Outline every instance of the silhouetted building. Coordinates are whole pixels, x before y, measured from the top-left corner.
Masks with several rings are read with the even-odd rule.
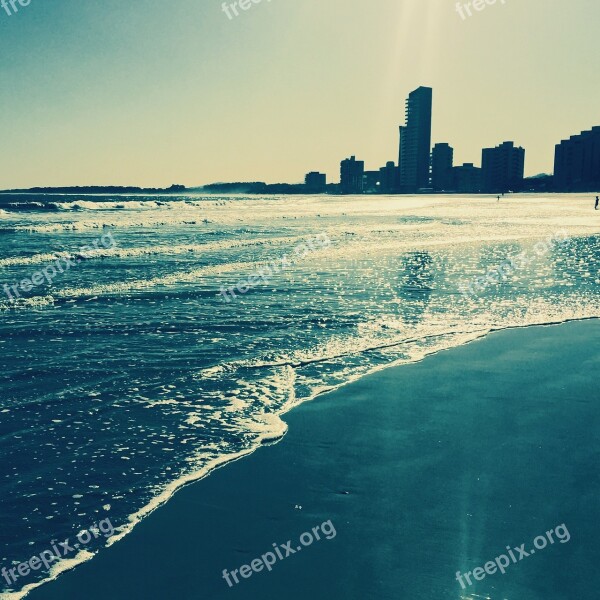
[[[429,187],[429,180],[431,140],[432,102],[432,88],[420,87],[410,93],[406,103],[406,122],[404,126],[400,126],[399,177],[399,192],[415,193],[420,189]]]
[[[380,174],[380,192],[384,194],[390,194],[394,192],[396,188],[398,173],[397,169],[393,161],[387,162],[385,167],[380,168],[379,172]]]
[[[446,143],[437,143],[432,150],[431,161],[432,186],[434,191],[450,191],[453,187],[453,175],[452,171],[453,165],[453,148]]]
[[[326,175],[318,172],[311,172],[306,175],[305,180],[305,185],[308,191],[312,193],[324,193],[327,186]]]
[[[564,140],[555,146],[554,180],[553,184],[556,191],[598,191],[600,187],[600,126],[595,126],[590,131],[585,131],[578,135],[571,136],[569,140]]]
[[[363,184],[363,192],[371,194],[379,193],[380,187],[380,171],[367,171],[364,173]]]
[[[502,193],[510,191],[518,191],[522,188],[524,175],[525,150],[520,147],[515,147],[513,142],[505,142],[494,148],[483,149],[482,154],[482,165],[483,187],[482,191],[488,193]]]
[[[524,179],[523,186],[523,191],[530,192],[549,192],[554,190],[553,181],[553,176],[546,174],[541,174]]]
[[[363,193],[364,161],[356,161],[355,155],[347,159],[346,159],[341,162],[340,176],[340,186],[342,194],[359,194]]]
[[[459,193],[477,193],[481,192],[482,186],[482,169],[474,166],[474,163],[466,163],[461,166],[452,167],[452,177],[453,181],[452,186],[453,190]]]

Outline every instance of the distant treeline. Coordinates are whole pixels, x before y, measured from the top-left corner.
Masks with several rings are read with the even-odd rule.
[[[324,190],[314,190],[303,184],[290,184],[284,183],[268,184],[264,182],[233,182],[231,183],[215,183],[193,188],[187,188],[183,185],[174,184],[167,188],[145,188],[133,186],[82,186],[60,187],[38,187],[32,188],[0,191],[0,194],[73,194],[101,195],[106,194],[171,194],[194,193],[223,194],[278,194],[285,195],[318,193],[341,194],[340,186],[336,184],[327,184]],[[580,188],[557,190],[553,184],[553,177],[545,174],[535,176],[524,179],[522,188],[513,191],[532,192],[581,192],[596,191],[586,186]],[[377,193],[372,190],[364,193]]]
[[[144,188],[132,186],[82,186],[60,187],[37,187],[26,189],[5,190],[0,192],[1,193],[63,194],[137,194],[180,193],[185,192],[187,188],[182,185],[178,185],[174,184],[168,188]]]
[[[288,184],[284,183],[270,184],[263,182],[236,182],[232,183],[219,183],[209,184],[202,187],[203,192],[221,194],[225,193],[234,194],[301,194],[312,193],[305,184]],[[338,185],[327,185],[327,193],[336,193]]]

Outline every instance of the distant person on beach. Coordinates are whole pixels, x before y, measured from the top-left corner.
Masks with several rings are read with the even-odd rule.
[[[598,210],[598,205],[599,207],[600,200],[598,196],[596,196],[595,205],[595,210]]]

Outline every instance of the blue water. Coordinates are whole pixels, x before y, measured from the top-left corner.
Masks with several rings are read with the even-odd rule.
[[[110,233],[115,247],[96,249],[52,280],[11,298],[0,289],[0,512],[1,566],[12,567],[107,517],[122,535],[184,482],[204,475],[219,462],[249,451],[286,433],[280,415],[299,403],[386,365],[415,361],[441,349],[463,344],[495,329],[600,316],[598,299],[600,219],[586,196],[516,196],[499,202],[486,197],[140,197],[22,196],[0,197],[0,288],[16,284],[64,257],[80,257],[80,248]],[[505,277],[466,297],[460,287],[523,252],[526,259]],[[219,290],[238,285],[270,263],[287,265],[227,303]],[[10,586],[0,579],[7,598],[23,596],[19,591],[49,576],[42,568]],[[306,245],[320,236],[331,244],[306,251]],[[558,238],[541,253],[534,245],[559,233]],[[94,552],[107,542],[104,538],[92,541],[85,549]],[[80,553],[74,563],[90,557]]]

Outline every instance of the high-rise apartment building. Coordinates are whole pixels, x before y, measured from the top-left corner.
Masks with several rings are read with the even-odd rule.
[[[431,139],[432,105],[432,88],[426,87],[420,87],[410,93],[406,103],[406,122],[404,126],[400,126],[399,176],[399,192],[413,193],[429,186]]]
[[[510,191],[518,191],[522,189],[524,176],[525,150],[520,147],[515,147],[513,142],[505,142],[494,148],[487,148],[482,150],[482,167],[483,187],[482,191],[486,193],[502,193]]]
[[[556,191],[578,191],[582,192],[589,191],[598,191],[600,187],[600,126],[595,126],[590,131],[585,131],[578,135],[571,136],[569,140],[564,140],[555,147],[554,178],[553,186]]]
[[[342,161],[340,169],[340,188],[342,194],[359,194],[363,193],[364,185],[364,161],[357,161],[354,155],[349,158]]]
[[[458,193],[477,193],[481,192],[482,186],[482,169],[474,166],[474,163],[466,163],[461,166],[452,167],[452,190]]]
[[[397,169],[395,163],[392,161],[388,161],[385,167],[381,167],[379,171],[380,173],[380,192],[384,194],[389,194],[393,193],[396,189],[397,185]]]
[[[432,150],[431,161],[431,183],[434,191],[451,191],[453,187],[453,148],[446,143],[437,143]]]

